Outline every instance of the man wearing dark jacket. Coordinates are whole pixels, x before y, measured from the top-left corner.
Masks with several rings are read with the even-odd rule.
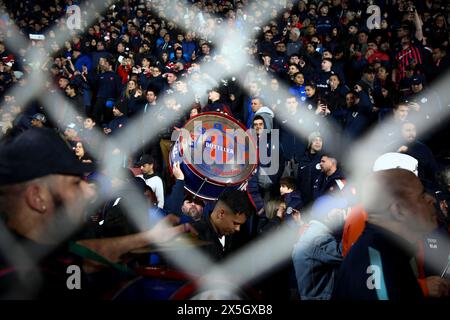
[[[221,260],[234,248],[233,237],[234,234],[240,232],[240,228],[246,221],[253,211],[252,205],[246,192],[235,190],[225,190],[219,197],[218,201],[215,206],[210,215],[205,216],[199,221],[197,221],[192,224],[198,232],[200,240],[211,241],[210,245],[201,247],[213,260]]]
[[[317,76],[315,80],[317,88],[317,89],[321,95],[325,95],[327,91],[329,91],[329,77],[335,74],[333,70],[332,69],[332,60],[328,58],[324,58],[321,63],[321,71],[317,73]]]
[[[347,110],[345,110],[344,121],[344,133],[351,138],[356,138],[362,135],[367,129],[369,127],[372,115],[372,104],[367,93],[363,91],[358,92],[354,91],[347,94],[347,96],[352,95],[354,100],[350,104],[347,101]]]
[[[321,173],[315,181],[313,188],[313,195],[314,199],[315,199],[327,193],[330,193],[342,190],[345,185],[345,179],[341,171],[337,167],[337,160],[327,155],[323,155],[320,162]]]
[[[289,160],[294,159],[297,163],[301,158],[306,148],[306,140],[299,136],[295,129],[300,125],[305,124],[301,112],[299,102],[295,96],[287,96],[285,103],[286,113],[282,114],[277,114],[274,120],[274,127],[280,130],[280,144],[284,152],[284,159]]]

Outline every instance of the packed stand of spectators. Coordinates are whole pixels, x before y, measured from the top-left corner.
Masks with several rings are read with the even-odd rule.
[[[330,195],[344,195],[350,188],[345,180],[353,168],[341,162],[350,151],[354,142],[379,124],[394,119],[393,131],[385,133],[383,152],[397,152],[409,155],[418,160],[418,176],[428,192],[437,196],[441,227],[448,228],[448,212],[449,182],[443,182],[450,153],[444,137],[450,134],[445,117],[450,110],[447,98],[433,91],[433,85],[446,78],[449,64],[449,42],[450,4],[445,1],[398,1],[393,4],[377,1],[382,13],[379,26],[370,30],[366,23],[372,13],[365,13],[369,1],[289,1],[277,12],[270,1],[192,1],[192,7],[186,8],[181,1],[120,1],[97,5],[92,1],[37,1],[3,3],[2,7],[10,16],[2,16],[0,23],[0,59],[1,135],[14,136],[33,127],[50,127],[60,131],[70,143],[78,159],[83,162],[117,161],[145,181],[151,204],[155,210],[170,211],[189,221],[197,221],[209,205],[184,197],[180,175],[174,177],[168,167],[172,133],[183,126],[192,116],[211,111],[229,115],[245,127],[256,131],[258,148],[278,155],[279,165],[277,173],[265,175],[266,165],[259,164],[246,189],[256,212],[246,223],[244,244],[249,239],[276,230],[279,225],[288,224],[301,230],[291,265],[285,265],[256,285],[265,297],[273,297],[273,287],[266,284],[277,283],[278,298],[330,299],[339,267],[343,259],[341,247],[342,235],[330,229],[343,229],[343,210],[356,204],[334,201]],[[255,39],[248,39],[243,53],[253,58],[240,72],[215,79],[203,70],[215,65],[227,69],[227,64],[214,37],[222,27],[238,31],[255,30]],[[138,151],[128,155],[127,150],[116,150],[111,154],[100,151],[104,146],[95,131],[105,139],[117,136],[130,124],[139,126],[141,132],[153,122],[165,122],[169,112],[178,116],[149,141],[141,133],[135,139],[142,142]],[[41,72],[50,105],[36,99],[24,105],[18,104],[17,88],[28,90],[33,70]],[[66,8],[73,4],[85,5],[82,19],[90,9],[99,13],[91,25],[81,25],[85,30],[68,30]],[[30,40],[29,45],[12,52],[7,43],[13,39],[12,23],[16,24],[25,36],[45,34],[45,40]],[[327,269],[322,278],[311,264],[309,252],[298,252],[308,244],[323,250],[319,260]],[[435,129],[420,138],[416,136],[416,125],[409,118],[420,119],[421,124],[431,120]],[[260,140],[261,129],[279,129],[279,143],[269,138],[264,146]],[[108,171],[91,178],[105,189],[114,188],[111,180],[103,184]],[[334,124],[335,134],[327,140],[320,130],[328,122]],[[27,55],[36,51],[44,53],[45,61],[38,65]],[[70,39],[60,46],[55,40],[58,32],[70,34]],[[311,285],[311,274],[321,278],[318,285]],[[313,203],[311,215],[302,214]],[[299,135],[296,126],[301,126],[306,134]],[[261,18],[266,12],[272,12],[265,22]],[[340,210],[332,216],[327,214],[332,208]],[[278,281],[283,272],[291,278]],[[70,108],[78,112],[74,118]],[[283,90],[288,96],[280,98]]]

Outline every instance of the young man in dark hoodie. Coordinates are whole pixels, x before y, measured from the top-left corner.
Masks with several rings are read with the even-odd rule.
[[[354,139],[362,135],[369,127],[371,123],[372,118],[374,114],[372,110],[373,108],[373,104],[370,99],[368,94],[357,85],[354,91],[348,93],[345,100],[350,99],[346,103],[347,108],[344,112],[344,135],[351,139]]]
[[[103,131],[106,135],[115,134],[118,132],[126,125],[128,118],[126,114],[127,112],[124,107],[126,107],[122,104],[118,103],[112,107],[112,111],[115,118],[108,123],[103,125]]]

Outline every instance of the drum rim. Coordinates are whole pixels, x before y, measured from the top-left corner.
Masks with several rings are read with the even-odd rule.
[[[246,132],[247,130],[241,122],[234,118],[228,115],[218,112],[205,112],[194,116],[187,121],[183,128],[190,122],[201,116],[210,115],[219,116],[224,117],[236,124],[242,129]],[[213,182],[217,185],[226,187],[231,185],[236,186],[246,182],[256,169],[257,164],[251,164],[252,168],[246,176],[240,180],[232,183],[226,183],[215,180],[216,179],[207,178],[207,182]],[[201,179],[204,180],[205,178],[192,164],[188,163],[183,163],[187,166]],[[259,163],[259,158],[257,144],[251,135],[247,135],[252,142],[255,148],[257,157]],[[172,166],[171,162],[170,164],[171,168]]]
[[[206,196],[203,195],[198,193],[193,190],[192,190],[187,186],[185,184],[184,189],[185,189],[189,192],[198,197],[204,200],[210,201],[214,201],[218,200],[218,197]]]

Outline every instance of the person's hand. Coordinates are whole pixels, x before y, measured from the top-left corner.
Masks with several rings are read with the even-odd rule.
[[[263,56],[262,58],[264,66],[269,67],[271,62],[271,57],[269,56]]]
[[[317,109],[316,107],[316,112],[314,112],[318,115],[320,114],[322,115],[326,115],[330,113],[330,112],[326,105],[324,104],[318,104]]]
[[[285,218],[286,214],[286,210],[285,210],[282,208],[278,208],[276,216],[282,220]]]
[[[291,214],[293,219],[297,224],[298,225],[303,225],[304,223],[304,221],[302,219],[301,212],[299,210],[293,209]]]
[[[399,148],[398,148],[397,152],[402,153],[406,153],[408,151],[408,147],[404,145],[402,146]]]
[[[183,226],[184,233],[190,233],[195,236],[198,237],[199,234],[197,230],[189,223],[185,223],[181,226]]]
[[[350,56],[351,56],[355,55],[356,51],[355,50],[355,45],[352,43],[350,46],[349,50],[350,54]]]
[[[426,283],[430,297],[438,298],[445,297],[449,296],[450,292],[450,283],[448,280],[441,278],[438,276],[432,276],[425,278]]]
[[[365,55],[366,59],[369,58],[373,53],[374,55],[374,50],[373,49],[369,49],[367,50]]]
[[[174,177],[178,180],[184,180],[184,174],[182,170],[181,169],[179,161],[175,162],[172,168],[172,170]]]
[[[421,108],[421,107],[418,103],[414,102],[409,102],[408,105],[410,108],[411,109],[417,112],[419,112]]]
[[[198,233],[189,223],[175,226],[171,226],[181,221],[179,217],[173,214],[169,214],[163,219],[159,222],[151,229],[147,231],[147,235],[150,240],[151,238],[151,243],[160,243],[168,241],[183,233],[191,233],[197,237]]]
[[[322,112],[321,104],[320,106],[319,104],[316,108],[315,113],[317,115],[321,114]]]
[[[142,94],[142,90],[141,89],[137,89],[134,96],[137,97],[141,96]]]
[[[107,135],[111,133],[113,131],[109,128],[104,128],[103,130],[106,135],[107,133]]]

